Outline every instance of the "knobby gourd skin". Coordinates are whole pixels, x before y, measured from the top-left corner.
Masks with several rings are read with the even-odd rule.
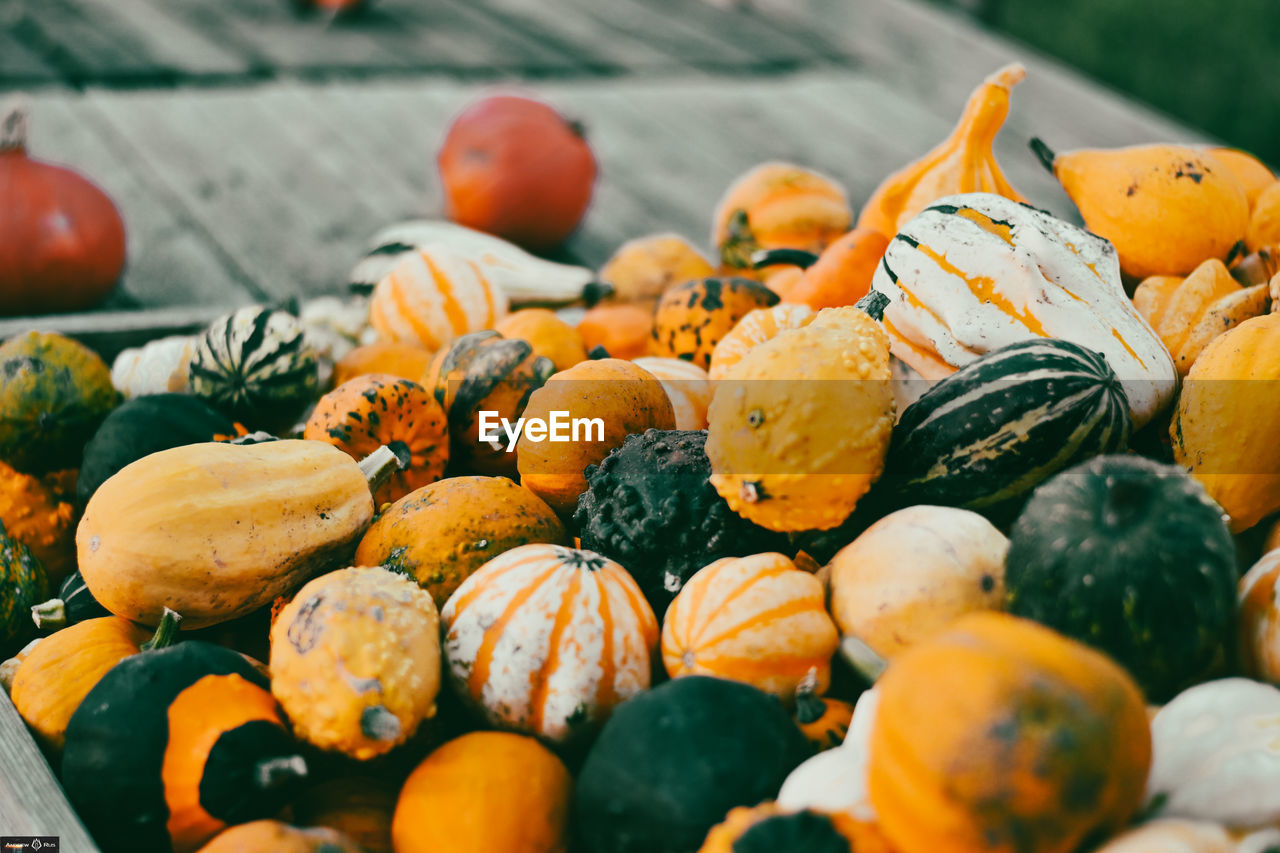
[[[700,252],[683,237],[672,233],[662,233],[633,239],[621,245],[600,270],[600,278],[613,286],[614,292],[609,301],[632,303],[650,309],[668,288],[692,280],[713,276],[715,269]]]
[[[74,535],[78,512],[71,500],[74,496],[60,491],[54,478],[21,474],[0,460],[0,522],[7,536],[27,546],[33,555],[44,567],[52,587],[75,570]]]
[[[705,370],[709,368],[713,351],[718,343],[751,311],[776,305],[780,298],[764,285],[749,279],[714,277],[691,281],[672,287],[663,294],[655,309],[651,351],[655,355],[689,361]]]

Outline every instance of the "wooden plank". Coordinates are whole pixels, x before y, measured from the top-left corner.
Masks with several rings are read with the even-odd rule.
[[[109,364],[122,349],[140,346],[151,340],[171,335],[196,333],[204,329],[215,320],[227,313],[228,308],[213,306],[192,306],[172,308],[151,308],[128,311],[99,311],[70,314],[0,319],[0,341],[31,330],[59,333],[78,340],[101,355]]]
[[[31,42],[45,44],[47,53],[57,53],[61,69],[72,82],[81,83],[90,80],[155,80],[173,76],[173,71],[151,56],[146,41],[130,28],[120,24],[101,5],[90,3],[81,6],[73,5],[73,0],[42,0],[24,4],[24,18],[18,30],[21,37]]]

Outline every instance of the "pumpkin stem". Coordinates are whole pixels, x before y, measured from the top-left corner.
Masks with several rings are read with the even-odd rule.
[[[1032,137],[1029,141],[1029,146],[1039,159],[1044,166],[1050,173],[1054,173],[1054,162],[1056,158],[1056,154],[1043,141],[1037,137]]]
[[[752,256],[760,247],[750,226],[748,214],[744,209],[737,209],[732,213],[727,226],[727,236],[721,248],[721,261],[725,266],[740,269],[748,269],[752,267]]]
[[[582,296],[582,301],[587,308],[592,307],[604,299],[612,295],[615,291],[614,285],[606,281],[593,281],[583,285]]]
[[[299,754],[265,759],[257,763],[254,774],[255,787],[261,792],[270,792],[291,786],[306,779],[308,775],[308,768],[305,758]]]
[[[775,265],[794,265],[806,270],[818,260],[818,254],[804,250],[791,248],[779,248],[777,249],[762,249],[753,253],[751,257],[752,266],[757,269]]]
[[[404,469],[408,466],[409,460],[403,459],[387,446],[382,445],[358,463],[361,471],[364,475],[370,487],[370,491],[376,493],[387,480],[396,472]]]
[[[33,621],[39,630],[53,632],[66,627],[67,619],[64,599],[54,598],[31,607]]]
[[[29,108],[26,97],[19,94],[10,98],[3,111],[3,118],[0,118],[0,152],[13,150],[24,151],[26,147]]]
[[[868,681],[874,683],[888,667],[888,662],[863,642],[854,636],[848,635],[841,638],[839,649],[839,654],[854,670]]]
[[[151,640],[143,643],[140,647],[141,651],[159,650],[170,646],[177,634],[182,618],[180,614],[165,606],[162,617]]]
[[[817,693],[817,668],[812,666],[802,678],[797,687],[796,696],[796,719],[803,724],[811,723],[821,718],[826,710],[826,704]]]

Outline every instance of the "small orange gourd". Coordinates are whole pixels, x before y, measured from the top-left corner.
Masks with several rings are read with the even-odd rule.
[[[793,716],[802,733],[812,746],[815,753],[839,747],[845,742],[854,714],[854,705],[842,700],[822,696],[818,687],[817,668],[810,670],[801,681],[797,689]]]
[[[601,346],[610,357],[622,359],[633,359],[649,354],[651,336],[653,329],[653,312],[649,307],[628,303],[604,303],[588,309],[579,322],[577,328],[585,347],[589,353]]]
[[[1237,179],[1245,189],[1248,202],[1251,209],[1255,206],[1258,197],[1262,192],[1277,181],[1277,177],[1268,166],[1249,153],[1236,149],[1217,147],[1206,149],[1206,153],[1224,165]]]
[[[550,360],[558,372],[587,359],[586,349],[579,331],[564,321],[552,311],[544,308],[527,308],[512,313],[497,324],[494,329],[505,338],[523,340],[529,343],[535,357],[544,357]]]
[[[726,335],[751,311],[776,305],[779,301],[778,295],[759,282],[739,277],[713,277],[686,282],[664,292],[655,310],[652,349],[654,355],[691,361],[705,370],[710,366],[712,352],[721,339]]]
[[[275,820],[261,820],[237,825],[224,830],[200,849],[198,853],[291,853],[365,853],[362,847],[353,840],[332,829],[320,828],[303,829]]]
[[[41,477],[21,473],[0,460],[0,523],[9,537],[27,546],[44,567],[51,585],[55,587],[75,569],[75,527],[78,515],[72,499],[75,493],[74,475],[68,485],[64,471]]]
[[[673,233],[660,233],[630,240],[617,249],[600,271],[600,278],[614,287],[612,301],[635,304],[649,309],[669,287],[691,280],[714,275],[715,269],[698,250],[683,237]]]
[[[1258,194],[1252,211],[1245,237],[1246,245],[1250,251],[1259,251],[1265,248],[1280,245],[1280,181],[1276,181]]]
[[[725,378],[730,368],[742,360],[750,350],[787,329],[801,328],[809,324],[815,316],[814,311],[806,305],[783,302],[768,308],[755,309],[742,318],[715,346],[712,352],[708,374],[713,381]]]
[[[332,384],[336,387],[357,376],[371,373],[388,374],[422,383],[427,375],[433,352],[413,343],[379,342],[353,348],[335,363]]]
[[[682,360],[655,356],[634,359],[633,363],[647,371],[661,382],[672,404],[676,430],[700,430],[706,427],[706,415],[713,389],[706,371],[694,364]]]
[[[1248,677],[1280,685],[1280,608],[1276,605],[1280,594],[1280,550],[1269,550],[1240,579],[1238,588],[1239,614],[1239,658],[1242,671]]]
[[[804,268],[800,275],[784,278],[779,275],[770,276],[766,283],[787,303],[803,304],[815,309],[857,304],[870,290],[872,279],[889,243],[889,238],[879,231],[865,226],[853,229],[832,243],[818,256],[802,259],[796,256],[765,253],[756,264],[769,263],[771,258],[778,257],[782,262],[800,262]]]

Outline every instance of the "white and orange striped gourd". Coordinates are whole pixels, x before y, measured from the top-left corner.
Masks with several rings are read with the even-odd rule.
[[[781,331],[803,327],[813,320],[815,313],[808,305],[781,303],[771,307],[753,310],[743,317],[716,345],[711,356],[709,375],[712,380],[722,379],[730,367],[737,363],[755,346],[773,338]]]
[[[429,244],[405,255],[398,265],[383,277],[375,287],[370,306],[370,323],[383,341],[412,343],[437,352],[461,334],[492,328],[508,312],[508,298],[500,285],[477,264],[444,244]]]
[[[514,548],[489,561],[461,584],[442,608],[447,666],[453,689],[481,710],[491,724],[556,742],[567,742],[601,724],[616,705],[649,687],[652,657],[658,641],[658,622],[638,586],[622,566],[594,552],[547,544],[531,544]]]
[[[707,411],[712,395],[712,389],[707,372],[697,365],[682,359],[649,356],[633,359],[632,363],[653,375],[662,385],[671,403],[675,419],[675,428],[679,430],[701,430],[707,427]]]
[[[824,693],[830,682],[830,660],[838,645],[838,631],[825,607],[823,583],[780,553],[768,553],[717,560],[695,573],[676,596],[666,614],[662,635],[662,655],[667,671],[673,678],[688,675],[710,675],[744,682],[791,702],[797,688],[811,669],[816,671],[816,693]]]
[[[1125,295],[1115,248],[1104,239],[1025,204],[990,193],[968,193],[940,198],[907,222],[891,242],[871,285],[883,305],[882,323],[890,339],[892,353],[928,380],[941,379],[990,351],[1015,342],[1042,337],[1063,339],[1101,353],[1125,386],[1136,428],[1144,425],[1174,399],[1178,377],[1169,350]]]

